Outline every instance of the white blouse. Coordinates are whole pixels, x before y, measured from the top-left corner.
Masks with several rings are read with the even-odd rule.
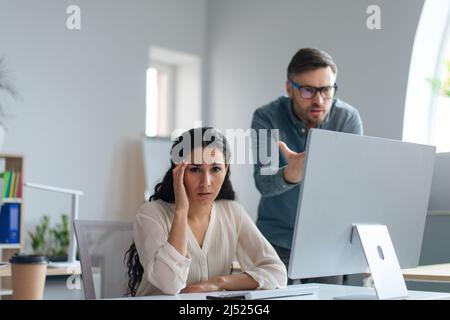
[[[264,237],[240,204],[236,201],[224,200],[218,200],[213,203],[209,224],[201,248],[189,227],[187,233],[187,257],[183,256],[167,241],[175,211],[175,205],[161,200],[144,203],[139,210],[134,224],[133,233],[135,243],[144,272],[142,280],[137,291],[137,296],[164,294],[176,294],[188,285],[198,282],[207,280],[212,277],[231,274],[232,261],[237,258],[242,270],[259,283],[258,289],[271,289],[285,287],[287,283],[287,277],[286,268],[271,245]]]

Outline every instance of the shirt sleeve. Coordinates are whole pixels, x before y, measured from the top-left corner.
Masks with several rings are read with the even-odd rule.
[[[279,153],[278,147],[275,142],[279,138],[271,136],[271,129],[274,129],[271,124],[269,119],[258,110],[254,113],[251,126],[253,130],[252,139],[252,145],[253,159],[255,159],[254,170],[253,174],[256,187],[261,194],[262,197],[269,197],[281,194],[295,187],[299,183],[288,183],[284,178],[283,173],[285,166],[280,168],[279,166],[264,160],[271,158],[271,149],[278,153]]]
[[[343,132],[351,133],[361,135],[365,134],[364,133],[363,124],[360,116],[358,111],[356,109],[355,111],[349,119],[345,124],[344,127]]]
[[[163,226],[163,221],[148,215],[138,213],[134,226],[134,238],[140,261],[144,269],[144,275],[146,275],[146,280],[166,294],[177,294],[185,287],[191,261],[189,258],[182,255],[167,241],[168,237],[168,233]]]
[[[243,271],[253,278],[259,284],[257,289],[269,289],[282,288],[287,285],[287,272],[285,266],[278,256],[275,250],[260,232],[254,223],[242,207],[239,205],[240,217],[240,221],[238,227],[238,242],[236,256]]]

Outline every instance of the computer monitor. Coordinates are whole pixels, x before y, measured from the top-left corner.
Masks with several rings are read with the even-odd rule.
[[[418,266],[430,192],[435,154],[435,147],[379,138],[315,129],[311,129],[307,140],[305,170],[303,180],[301,184],[288,273],[289,277],[295,279],[361,273],[368,272],[368,259],[372,261],[370,268],[374,281],[378,298],[394,298],[408,295],[400,269]],[[395,252],[389,248],[389,237],[381,226],[386,226]],[[375,230],[362,230],[367,226],[376,226]],[[355,224],[361,227],[358,238],[356,231]]]
[[[436,154],[436,157],[432,184],[429,205],[429,211],[435,213],[446,213],[450,212],[450,199],[449,195],[450,185],[450,152],[445,153],[440,153]]]
[[[449,263],[450,254],[450,247],[447,245],[438,245],[449,242],[450,238],[449,229],[450,231],[450,198],[449,194],[450,186],[450,153],[437,153],[435,163],[429,203],[428,208],[428,213],[425,228],[420,261],[421,265]]]
[[[146,183],[146,188],[144,196],[145,201],[148,201],[149,197],[153,194],[156,184],[160,182],[165,173],[170,167],[170,151],[173,143],[169,137],[144,137],[142,142],[143,150],[143,156],[145,173]]]

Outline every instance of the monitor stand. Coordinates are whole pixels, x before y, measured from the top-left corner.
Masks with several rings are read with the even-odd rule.
[[[394,248],[386,225],[372,225],[354,224],[352,232],[352,237],[351,242],[355,243],[358,237],[359,238],[372,276],[375,289],[375,294],[371,295],[358,295],[335,297],[335,299],[353,299],[357,300],[362,299],[404,299],[408,297],[408,292],[406,286]]]

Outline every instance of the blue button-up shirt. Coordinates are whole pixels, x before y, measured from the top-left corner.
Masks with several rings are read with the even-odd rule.
[[[254,177],[256,186],[262,196],[259,203],[257,225],[268,241],[277,246],[290,249],[293,235],[294,226],[297,210],[300,183],[294,184],[286,182],[283,176],[283,169],[288,163],[279,150],[279,165],[271,175],[261,175],[261,169],[267,165],[261,164],[258,157],[254,169]],[[252,127],[257,133],[253,140],[253,147],[259,146],[259,129],[279,129],[279,139],[285,142],[290,149],[296,152],[301,152],[305,151],[308,132],[308,126],[294,114],[292,99],[285,97],[281,97],[274,101],[257,109],[253,114]],[[323,122],[316,127],[323,129],[363,135],[363,125],[358,111],[348,104],[335,98],[329,113]],[[267,146],[272,136],[268,135]],[[259,148],[253,151],[259,152]]]

